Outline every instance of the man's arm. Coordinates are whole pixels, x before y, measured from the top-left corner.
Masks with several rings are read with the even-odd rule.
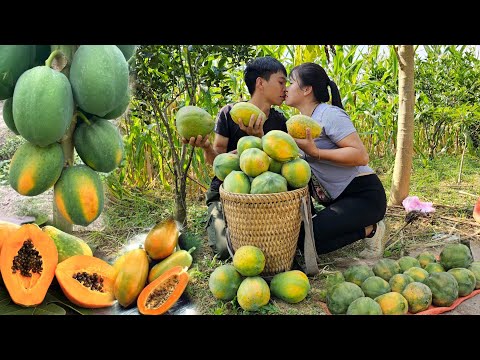
[[[209,164],[213,165],[213,162],[215,158],[218,154],[225,153],[227,150],[228,140],[230,139],[219,134],[215,134],[214,142],[213,147],[211,146],[206,147],[208,148],[203,148],[206,160]]]
[[[215,133],[214,143],[212,147],[208,137],[203,138],[200,134],[196,138],[192,137],[188,142],[184,137],[182,140],[183,143],[188,143],[192,146],[201,148],[204,150],[205,158],[208,163],[212,165],[215,158],[218,154],[225,153],[227,150],[228,142],[229,138],[223,136]]]

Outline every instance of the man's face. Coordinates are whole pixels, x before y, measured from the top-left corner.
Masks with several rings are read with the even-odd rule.
[[[285,99],[286,89],[286,84],[287,80],[285,75],[280,71],[271,75],[268,81],[263,78],[264,91],[264,95],[266,99],[273,105],[281,105]]]

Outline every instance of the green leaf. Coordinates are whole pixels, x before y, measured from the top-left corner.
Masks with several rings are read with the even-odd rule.
[[[0,315],[64,315],[68,312],[70,314],[86,315],[107,314],[109,310],[101,309],[87,309],[79,307],[70,302],[59,288],[50,287],[43,302],[39,306],[28,308],[17,305],[13,303],[5,287],[0,286]]]
[[[8,291],[2,286],[0,286],[0,308],[9,304],[11,300],[9,296]]]
[[[53,304],[45,304],[45,302],[36,307],[31,307],[27,308],[11,303],[7,305],[0,307],[0,315],[65,315],[66,311],[61,307],[57,305]]]

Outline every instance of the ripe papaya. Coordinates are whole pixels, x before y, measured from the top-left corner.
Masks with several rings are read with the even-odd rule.
[[[258,116],[262,116],[264,121],[268,120],[267,119],[266,114],[255,105],[249,102],[239,102],[234,104],[230,111],[231,116],[233,121],[238,124],[241,120],[245,126],[249,126],[251,116],[254,115],[256,116],[255,121],[258,119]]]
[[[180,250],[175,252],[154,266],[152,268],[149,272],[148,279],[149,283],[153,281],[165,272],[175,266],[187,267],[187,269],[190,267],[193,261],[191,254],[196,248],[192,247],[189,251],[184,250]]]
[[[161,260],[166,258],[173,253],[178,243],[179,233],[176,222],[173,217],[168,217],[168,218],[154,226],[148,233],[144,243],[145,250],[152,260]]]

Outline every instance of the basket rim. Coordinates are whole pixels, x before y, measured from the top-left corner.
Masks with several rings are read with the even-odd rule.
[[[306,188],[308,191],[308,185],[305,186],[301,188],[286,191],[274,193],[260,194],[242,193],[238,193],[230,192],[226,190],[224,190],[223,186],[223,182],[219,188],[219,190],[220,194],[224,194],[228,196],[232,196],[239,197],[237,196],[252,197],[257,197],[261,198],[276,197],[281,196],[287,194],[290,196],[292,196],[303,193]]]

